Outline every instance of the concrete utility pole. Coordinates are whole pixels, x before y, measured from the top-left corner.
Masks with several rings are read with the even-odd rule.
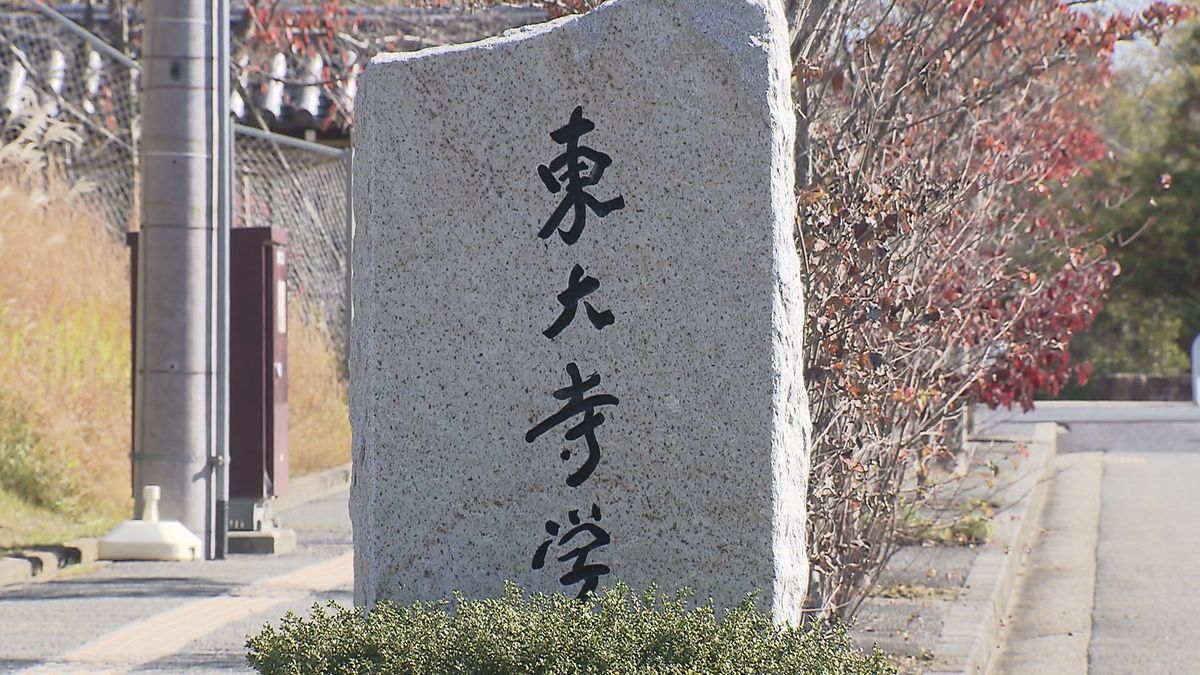
[[[222,68],[217,16],[228,16],[213,4],[222,0],[157,0],[143,4],[145,32],[142,66],[142,226],[139,245],[137,298],[134,465],[135,497],[140,501],[143,485],[161,485],[160,512],[164,520],[178,520],[205,542],[206,558],[224,552],[217,542],[218,519],[215,513],[219,486],[214,467],[222,467],[226,444],[223,366],[226,362],[222,332],[226,328],[221,300],[224,293],[222,247],[225,241],[221,215],[228,210],[228,192],[222,190],[224,150],[217,150],[228,137],[229,118],[220,112]]]

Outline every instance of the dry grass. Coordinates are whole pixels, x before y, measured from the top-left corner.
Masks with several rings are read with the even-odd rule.
[[[0,145],[0,498],[0,541],[8,545],[43,543],[63,533],[89,531],[130,513],[131,379],[129,252],[79,205],[78,196],[48,175],[42,146],[51,135],[61,142],[64,132],[50,125],[18,142]],[[293,316],[290,324],[289,435],[293,477],[348,462],[350,442],[346,389],[335,353],[321,331]]]
[[[66,514],[50,509],[34,505],[12,493],[0,488],[0,542],[0,556],[7,549],[61,544],[82,537],[94,537],[102,535],[120,520],[128,515],[124,513],[117,514],[86,513]]]
[[[130,384],[128,253],[78,207],[65,189],[28,176],[0,186],[0,430],[0,456],[8,458],[1,484],[36,505],[60,511],[126,512],[129,508]]]
[[[334,349],[317,322],[302,322],[296,314],[297,303],[289,303],[288,358],[290,369],[288,388],[290,469],[293,476],[311,473],[350,462],[350,431],[346,387]]]

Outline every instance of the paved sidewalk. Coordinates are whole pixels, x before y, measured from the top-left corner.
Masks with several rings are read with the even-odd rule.
[[[1088,669],[1088,648],[1092,627],[1092,613],[1096,571],[1095,549],[1097,544],[1101,504],[1101,487],[1104,465],[1103,453],[1079,453],[1059,456],[1055,460],[1053,481],[1041,528],[1015,588],[1017,602],[1007,618],[991,673],[1086,673]]]
[[[304,612],[314,603],[333,599],[347,606],[352,603],[351,529],[347,509],[348,492],[344,489],[332,495],[282,512],[283,525],[297,531],[297,552],[286,556],[231,556],[225,561],[178,563],[144,562],[111,563],[95,573],[0,588],[0,672],[109,672],[176,673],[187,670],[210,672],[247,672],[243,641],[268,621],[275,622],[288,611]]]
[[[1033,549],[995,673],[1081,672],[1148,675],[1198,672],[1194,647],[1200,632],[1200,526],[1200,502],[1196,498],[1196,476],[1200,474],[1200,408],[1192,404],[1114,403],[1100,404],[1074,402],[1038,408],[1042,412],[1024,418],[1039,421],[1060,414],[1065,421],[1059,452],[1066,453],[1052,492],[1045,528]],[[1019,424],[1022,417],[1015,416],[1005,424]]]
[[[1028,673],[1167,674],[1196,672],[1195,641],[1200,634],[1200,575],[1195,564],[1200,558],[1200,544],[1194,534],[1200,510],[1194,497],[1194,477],[1200,469],[1200,454],[1155,452],[1144,454],[1083,453],[1065,456],[1063,470],[1056,479],[1045,528],[1025,570],[995,673]]]
[[[863,605],[852,633],[863,648],[877,643],[883,651],[896,658],[905,673],[984,673],[994,655],[993,645],[1011,601],[1022,552],[1035,535],[1048,488],[1047,474],[1056,453],[1056,433],[1053,425],[1024,425],[1025,441],[977,441],[966,481],[948,484],[934,495],[931,502],[944,504],[940,519],[951,518],[973,499],[992,505],[992,537],[987,544],[971,546],[911,544],[900,548],[884,570],[874,596]],[[1026,458],[1019,447],[1029,452]]]

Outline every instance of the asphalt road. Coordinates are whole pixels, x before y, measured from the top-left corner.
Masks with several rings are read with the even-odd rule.
[[[1033,550],[1018,589],[1017,607],[1007,621],[1009,628],[994,673],[1087,672],[1102,674],[1200,673],[1195,655],[1200,629],[1200,412],[1192,405],[1128,405],[1066,406],[1038,412],[1041,422],[1058,412],[1065,421],[1060,437],[1060,465],[1043,518],[1043,534]],[[1062,661],[1073,653],[1078,657],[1069,667]]]
[[[1132,453],[1126,457],[1145,461],[1106,462],[1103,484],[1092,639],[1088,655],[1094,673],[1183,673],[1200,671],[1196,653],[1200,630],[1200,501],[1197,497],[1197,480],[1200,476],[1200,453],[1183,451],[1185,441],[1180,438],[1178,453],[1164,447],[1147,447],[1137,437],[1130,437],[1125,447]]]
[[[304,612],[315,603],[333,599],[348,607],[352,602],[351,530],[347,508],[348,494],[344,491],[281,513],[284,526],[297,530],[298,550],[287,556],[232,556],[223,561],[186,563],[116,562],[91,573],[0,589],[0,672],[44,673],[131,672],[143,673],[214,672],[249,672],[243,642],[267,621],[276,622],[288,611]]]

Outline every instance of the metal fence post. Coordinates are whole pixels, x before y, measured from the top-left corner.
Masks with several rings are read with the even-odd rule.
[[[216,332],[215,357],[216,370],[215,443],[213,461],[215,473],[215,488],[212,501],[213,539],[208,558],[224,559],[227,551],[228,535],[229,472],[230,452],[229,366],[230,276],[229,262],[232,219],[232,177],[234,147],[230,111],[231,76],[230,71],[230,31],[229,0],[214,0],[214,73],[215,87],[213,120],[215,177],[216,231],[215,280],[216,300],[214,304]]]

